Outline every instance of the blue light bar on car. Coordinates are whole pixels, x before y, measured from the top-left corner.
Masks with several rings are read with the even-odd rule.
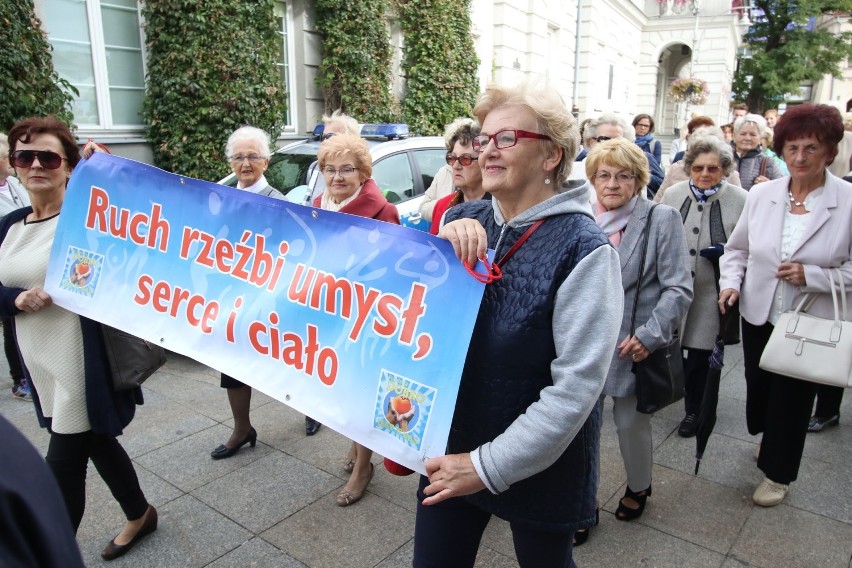
[[[409,136],[409,129],[407,124],[362,124],[360,134],[363,137],[378,138],[384,138],[389,140],[397,138],[403,138]],[[324,132],[324,123],[319,123],[313,128],[312,135],[314,139],[319,140]]]
[[[390,139],[407,137],[409,133],[409,129],[407,124],[363,124],[361,130],[361,137],[377,137]]]

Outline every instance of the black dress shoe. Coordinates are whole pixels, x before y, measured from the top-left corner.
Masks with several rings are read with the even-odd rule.
[[[307,416],[305,418],[305,430],[307,436],[312,436],[316,434],[320,429],[322,425],[321,423]]]
[[[211,452],[211,457],[214,459],[222,459],[230,457],[237,453],[244,444],[249,443],[252,448],[256,446],[257,434],[256,430],[252,427],[247,435],[238,445],[233,448],[229,448],[223,444],[219,446]]]
[[[103,559],[109,561],[120,557],[125,554],[140,540],[157,529],[158,517],[156,509],[150,504],[145,514],[146,516],[145,521],[137,533],[127,544],[121,545],[116,544],[114,538],[101,553]]]
[[[678,434],[680,437],[689,438],[696,436],[698,425],[698,415],[691,413],[687,413],[679,425]]]

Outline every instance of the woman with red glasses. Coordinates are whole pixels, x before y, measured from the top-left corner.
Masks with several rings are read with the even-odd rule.
[[[462,123],[447,141],[448,152],[446,158],[447,163],[451,170],[454,192],[438,200],[433,211],[433,222],[430,228],[430,234],[437,235],[444,214],[449,208],[464,202],[486,198],[486,194],[482,187],[482,176],[478,161],[478,152],[474,151],[472,145],[473,140],[480,132],[479,124],[471,119],[463,119]]]
[[[42,289],[51,248],[69,177],[82,156],[70,130],[55,117],[26,119],[14,125],[9,133],[10,159],[30,197],[31,205],[8,214],[0,223],[0,315],[13,316],[18,347],[32,391],[40,424],[51,432],[46,459],[57,481],[74,528],[78,529],[84,513],[87,462],[90,458],[128,518],[123,528],[100,554],[109,561],[125,554],[142,538],[157,529],[157,511],[145,499],[131,460],[116,438],[133,418],[136,405],[143,403],[141,388],[114,392],[98,323],[53,305],[51,297]]]
[[[519,566],[540,568],[572,566],[572,537],[575,530],[594,524],[599,459],[600,409],[598,401],[617,334],[622,302],[618,255],[593,220],[588,182],[568,182],[580,135],[575,121],[561,97],[554,90],[490,85],[473,109],[482,129],[471,145],[478,155],[483,188],[493,199],[461,203],[446,212],[439,236],[450,241],[458,257],[472,266],[491,248],[502,275],[486,286],[464,364],[446,455],[428,459],[419,485],[413,561],[415,568],[430,566],[473,567],[484,529],[493,514],[509,522]]]

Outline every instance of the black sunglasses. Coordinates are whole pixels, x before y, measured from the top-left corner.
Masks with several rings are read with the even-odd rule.
[[[52,170],[59,168],[66,159],[54,152],[49,151],[17,150],[11,154],[11,161],[13,166],[17,168],[30,168],[36,157],[43,168]]]
[[[329,140],[328,139],[336,135],[336,133],[325,133],[320,136],[321,141]]]

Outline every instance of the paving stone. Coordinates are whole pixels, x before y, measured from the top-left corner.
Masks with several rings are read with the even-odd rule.
[[[232,472],[270,453],[274,450],[260,442],[253,449],[247,444],[235,455],[226,459],[214,460],[209,455],[212,450],[227,439],[232,429],[219,425],[186,437],[180,440],[139,457],[137,461],[170,483],[184,491],[189,492]]]
[[[219,478],[192,492],[194,496],[254,533],[258,534],[332,491],[341,485],[340,480],[305,463],[278,452],[272,452],[234,472]]]
[[[306,565],[290,557],[259,537],[255,537],[207,566],[211,568],[243,568],[249,566],[253,568],[307,568]]]
[[[740,560],[757,566],[795,568],[807,568],[833,566],[847,566],[852,555],[852,526],[844,523],[792,507],[785,503],[771,508],[755,507],[731,550],[731,555]]]
[[[408,541],[413,535],[414,517],[410,512],[368,492],[362,500],[348,507],[337,507],[333,493],[306,507],[260,535],[266,540],[296,559],[314,568],[361,568],[378,564]]]

